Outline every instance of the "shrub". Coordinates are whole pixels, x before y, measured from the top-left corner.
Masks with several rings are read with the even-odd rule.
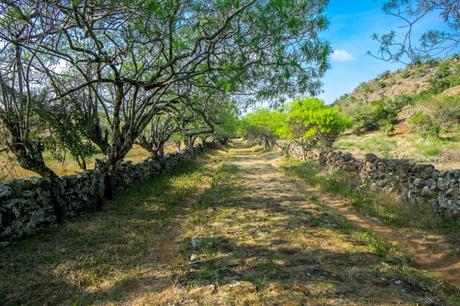
[[[460,96],[449,96],[447,97],[443,97],[439,99],[437,105],[435,113],[435,117],[441,122],[448,126],[452,124],[460,124]]]
[[[315,98],[301,98],[295,100],[290,104],[287,119],[290,134],[289,138],[293,139],[304,147],[310,147],[320,144],[330,146],[344,129],[351,126],[351,119],[340,114],[339,110],[325,105],[323,101]]]
[[[374,131],[379,129],[384,131],[387,133],[392,133],[393,127],[392,127],[396,120],[398,114],[404,106],[412,103],[413,99],[407,96],[397,96],[393,101],[383,100],[374,102],[367,107],[361,107],[353,117],[354,121],[354,133],[358,135],[363,134],[370,131]]]
[[[387,77],[392,73],[388,70],[384,71],[381,75],[377,76],[380,78],[385,78]]]
[[[420,133],[423,136],[432,136],[439,137],[440,127],[432,118],[431,116],[424,114],[419,112],[410,117],[408,121],[409,126],[412,131],[416,133]]]

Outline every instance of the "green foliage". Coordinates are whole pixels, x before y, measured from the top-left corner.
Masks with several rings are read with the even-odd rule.
[[[35,135],[36,138],[41,137],[41,141],[54,158],[62,162],[66,160],[66,153],[69,152],[74,158],[81,169],[86,170],[88,159],[100,151],[92,143],[88,134],[87,123],[84,117],[76,107],[72,104],[64,102],[46,106],[38,103],[34,105],[33,112],[37,116],[40,126],[47,127],[47,131],[42,131],[41,135]]]
[[[233,103],[229,102],[223,104],[217,109],[217,113],[215,115],[217,124],[215,125],[215,129],[213,135],[216,138],[228,138],[233,137],[237,135],[241,129],[241,122],[238,116],[236,107]]]
[[[354,132],[357,134],[362,134],[370,131],[381,130],[387,133],[391,133],[393,130],[393,125],[397,119],[397,116],[403,107],[413,102],[413,98],[406,96],[399,96],[392,100],[382,100],[370,103],[364,107],[360,107],[353,116],[354,126]]]
[[[340,114],[339,110],[325,105],[323,101],[315,98],[298,98],[289,105],[289,112],[287,116],[289,131],[288,138],[292,139],[307,147],[320,144],[327,145],[331,145],[345,128],[351,127],[351,119]]]
[[[345,128],[351,127],[351,118],[340,114],[339,110],[325,105],[323,101],[315,98],[298,98],[293,101],[284,105],[278,110],[259,109],[252,113],[247,115],[243,120],[243,128],[245,137],[251,139],[256,139],[267,148],[271,147],[276,139],[280,138],[293,140],[299,143],[304,147],[319,145],[331,145]]]
[[[440,126],[428,115],[421,113],[417,113],[415,114],[409,118],[408,122],[409,126],[413,132],[418,133],[419,133],[424,136],[433,136],[438,137],[439,135],[440,130]]]
[[[255,139],[266,148],[271,148],[277,138],[288,135],[286,123],[286,114],[279,111],[273,111],[266,109],[259,109],[244,117],[242,121],[243,136],[249,139]]]
[[[445,128],[450,126],[455,125],[460,123],[460,96],[456,95],[457,96],[451,96],[441,97],[436,100],[435,117],[440,125]]]
[[[430,83],[431,87],[427,92],[434,94],[442,93],[443,91],[447,89],[455,86],[460,85],[460,64],[457,64],[451,67],[450,61],[444,61],[439,63],[438,67],[438,71],[434,77],[430,79]]]

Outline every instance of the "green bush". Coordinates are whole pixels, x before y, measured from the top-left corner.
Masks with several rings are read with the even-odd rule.
[[[289,111],[287,115],[287,120],[289,128],[289,138],[301,144],[303,148],[314,146],[319,144],[329,146],[335,141],[340,133],[346,128],[351,127],[351,119],[340,114],[339,110],[325,105],[323,101],[315,98],[300,98],[293,101],[289,106]]]
[[[367,107],[361,107],[353,117],[354,124],[353,129],[354,133],[358,135],[377,130],[382,130],[387,133],[391,133],[393,130],[393,126],[397,119],[398,114],[404,106],[413,103],[413,98],[406,96],[397,96],[393,101],[383,100],[374,102]]]
[[[435,113],[435,117],[447,127],[451,125],[460,123],[460,96],[446,96],[448,97],[443,97],[439,99],[437,105]]]
[[[416,133],[420,133],[423,136],[432,136],[439,137],[440,129],[441,129],[439,125],[433,120],[431,116],[419,112],[410,117],[408,121],[409,126],[412,131]]]

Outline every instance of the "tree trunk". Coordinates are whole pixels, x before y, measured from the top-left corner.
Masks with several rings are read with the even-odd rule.
[[[9,150],[14,154],[17,159],[19,163],[24,169],[32,171],[38,173],[40,176],[48,178],[54,178],[58,177],[55,172],[48,167],[45,163],[43,159],[42,150],[40,143],[34,141],[30,141],[20,142],[18,140],[14,139],[11,144],[8,145]]]

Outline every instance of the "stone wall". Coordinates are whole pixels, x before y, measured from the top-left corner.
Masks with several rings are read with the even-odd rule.
[[[367,154],[364,158],[359,159],[347,153],[327,148],[318,148],[309,150],[303,153],[301,147],[293,143],[284,145],[284,151],[292,157],[319,162],[327,166],[355,174],[363,182],[370,184],[372,188],[397,193],[411,204],[417,204],[425,202],[430,203],[435,210],[442,215],[449,218],[460,218],[460,170],[439,171],[433,165],[427,164],[416,164],[407,160],[389,159],[382,159],[373,154]]]
[[[58,224],[57,215],[67,218],[73,217],[82,213],[97,210],[103,203],[106,192],[107,181],[105,171],[95,169],[73,175],[61,177],[61,182],[60,186],[53,185],[49,179],[36,177],[21,179],[0,185],[0,245],[6,244],[10,241],[32,234],[44,228]],[[215,145],[211,143],[204,145],[199,145],[192,149],[166,155],[161,161],[149,159],[139,163],[123,162],[118,169],[111,182],[112,186],[119,190],[127,188],[136,183],[144,181],[195,157],[196,154]]]

